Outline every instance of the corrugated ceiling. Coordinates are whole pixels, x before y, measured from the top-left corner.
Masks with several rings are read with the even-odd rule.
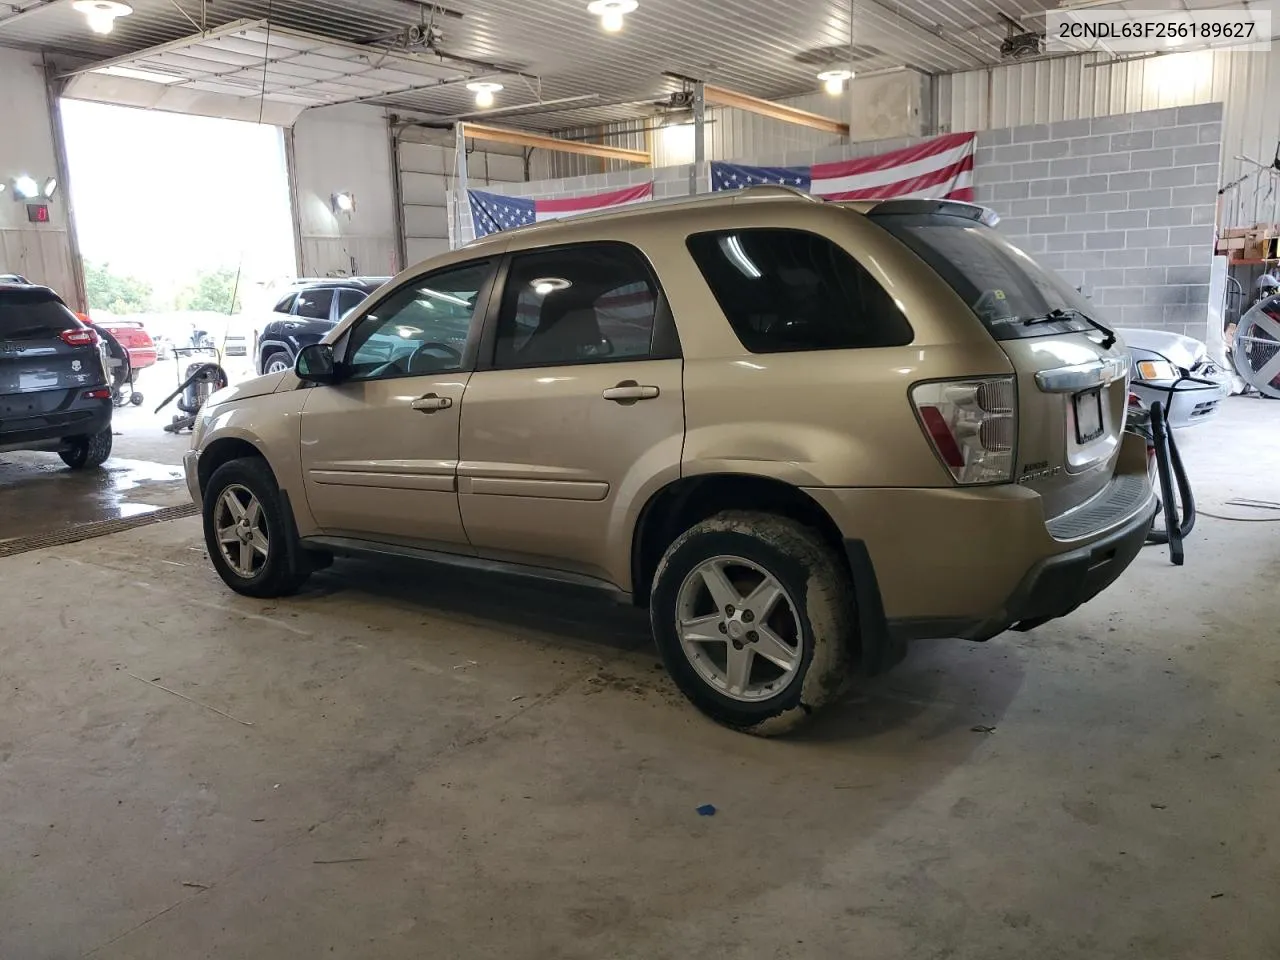
[[[434,15],[443,37],[438,49],[458,56],[517,69],[538,80],[525,81],[511,71],[499,78],[507,88],[497,95],[499,108],[537,101],[539,92],[544,100],[592,93],[600,101],[524,118],[507,116],[502,123],[550,130],[622,119],[649,111],[633,101],[659,98],[679,86],[665,72],[699,77],[755,95],[772,98],[812,90],[820,68],[846,65],[852,5],[844,0],[721,0],[699,4],[682,0],[642,0],[620,35],[604,34],[582,0],[449,0],[449,9],[463,16]],[[904,64],[937,74],[998,62],[998,44],[1007,31],[993,0],[854,0],[855,67],[860,73]],[[69,0],[34,1],[20,14],[0,19],[0,44],[35,48],[97,61],[112,59],[192,35],[201,16],[199,0],[131,0],[135,13],[117,20],[115,31],[104,37],[92,34]],[[383,38],[432,18],[431,4],[406,0],[219,0],[207,4],[210,30],[239,19],[269,19],[276,26],[351,42],[388,42]],[[475,109],[463,85],[403,92],[391,85],[352,96],[378,96],[378,104],[443,117]],[[1046,7],[1038,0],[1002,0],[998,9],[1015,18]],[[493,74],[481,65],[453,64],[471,74]]]

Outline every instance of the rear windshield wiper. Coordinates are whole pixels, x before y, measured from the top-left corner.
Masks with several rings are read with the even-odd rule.
[[[1079,310],[1071,308],[1056,308],[1041,316],[1028,318],[1022,321],[1024,325],[1032,325],[1047,322],[1057,322],[1074,319],[1078,319],[1086,323],[1103,334],[1104,338],[1101,345],[1105,349],[1109,349],[1116,341],[1116,334],[1110,328]]]

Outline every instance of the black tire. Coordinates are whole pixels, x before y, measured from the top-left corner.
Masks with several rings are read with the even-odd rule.
[[[70,438],[65,449],[60,451],[60,457],[67,466],[73,470],[100,467],[109,457],[112,451],[113,437],[109,426],[93,435]]]
[[[135,406],[140,406],[144,401],[144,395],[136,391],[131,393],[130,399],[130,403]]]
[[[294,593],[311,574],[312,566],[300,544],[292,515],[265,460],[254,456],[230,461],[217,469],[206,485],[203,498],[203,520],[207,551],[218,574],[231,589],[244,595],[261,598],[278,597]],[[229,564],[219,548],[214,517],[218,501],[224,490],[234,484],[246,488],[259,503],[267,536],[266,557],[260,568],[250,577],[240,576]]]
[[[792,731],[841,694],[851,681],[857,638],[852,586],[846,568],[835,551],[812,529],[790,519],[766,513],[727,510],[693,526],[671,543],[658,566],[650,599],[651,626],[666,668],[679,688],[700,710],[719,722],[739,730],[767,737]],[[767,699],[747,703],[725,695],[695,670],[680,641],[676,627],[678,597],[682,585],[693,570],[708,559],[720,556],[740,557],[753,563],[777,580],[792,600],[798,618],[799,667],[786,687]]]
[[[270,367],[273,362],[280,361],[288,368],[293,368],[294,360],[287,351],[281,350],[273,350],[264,357],[262,363],[262,374],[270,373]]]

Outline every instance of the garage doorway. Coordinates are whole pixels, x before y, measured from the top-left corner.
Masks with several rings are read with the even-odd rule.
[[[233,381],[252,375],[253,338],[264,322],[278,287],[297,272],[283,135],[280,127],[66,99],[61,107],[76,225],[92,319],[140,321],[161,347],[155,370],[141,373],[150,394],[177,382],[184,363],[165,347],[187,346],[201,333],[220,350]]]

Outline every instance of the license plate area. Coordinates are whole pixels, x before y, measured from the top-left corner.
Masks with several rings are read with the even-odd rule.
[[[1073,398],[1076,442],[1083,445],[1096,439],[1102,435],[1103,429],[1101,402],[1101,388],[1097,388],[1076,394]]]

